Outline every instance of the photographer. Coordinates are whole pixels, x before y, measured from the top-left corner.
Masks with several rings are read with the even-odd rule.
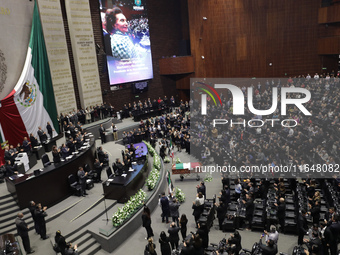
[[[230,234],[231,237],[228,239],[227,243],[231,245],[233,253],[233,254],[238,255],[242,248],[241,241],[241,236],[237,230],[233,233],[235,234]]]
[[[265,235],[261,235],[260,244],[259,246],[262,252],[262,255],[276,255],[278,252],[277,246],[274,242],[273,240],[269,239],[266,244],[262,244],[262,239],[264,236]]]

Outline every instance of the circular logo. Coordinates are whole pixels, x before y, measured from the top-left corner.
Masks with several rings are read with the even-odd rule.
[[[18,97],[17,101],[22,105],[25,107],[29,107],[35,103],[37,95],[37,91],[36,84],[30,84],[30,82],[28,81],[26,81],[21,90]]]
[[[7,65],[5,63],[5,58],[3,53],[0,49],[0,93],[1,93],[4,87],[6,79],[7,79]]]

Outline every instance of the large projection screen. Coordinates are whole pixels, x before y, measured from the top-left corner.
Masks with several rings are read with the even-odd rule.
[[[107,58],[107,65],[110,83],[112,85],[151,79],[153,78],[152,59],[151,53],[149,28],[147,12],[146,0],[100,0],[100,7],[105,51]]]

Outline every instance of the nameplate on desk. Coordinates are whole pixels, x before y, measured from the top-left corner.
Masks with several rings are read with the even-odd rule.
[[[115,179],[108,179],[107,182],[111,182]]]
[[[73,155],[79,154],[79,152],[72,152]]]
[[[73,157],[73,155],[66,157],[66,160],[72,159]]]
[[[89,139],[85,139],[86,142],[89,142],[91,140]]]
[[[89,144],[87,142],[82,145],[87,146],[89,145]]]
[[[129,171],[130,172],[134,171],[134,169],[132,168],[130,168]]]
[[[127,176],[127,174],[123,174],[120,176],[125,177]]]

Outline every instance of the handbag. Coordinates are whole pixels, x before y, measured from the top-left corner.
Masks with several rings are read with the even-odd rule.
[[[61,251],[58,245],[55,243],[53,246],[53,250],[56,252],[61,252]]]

